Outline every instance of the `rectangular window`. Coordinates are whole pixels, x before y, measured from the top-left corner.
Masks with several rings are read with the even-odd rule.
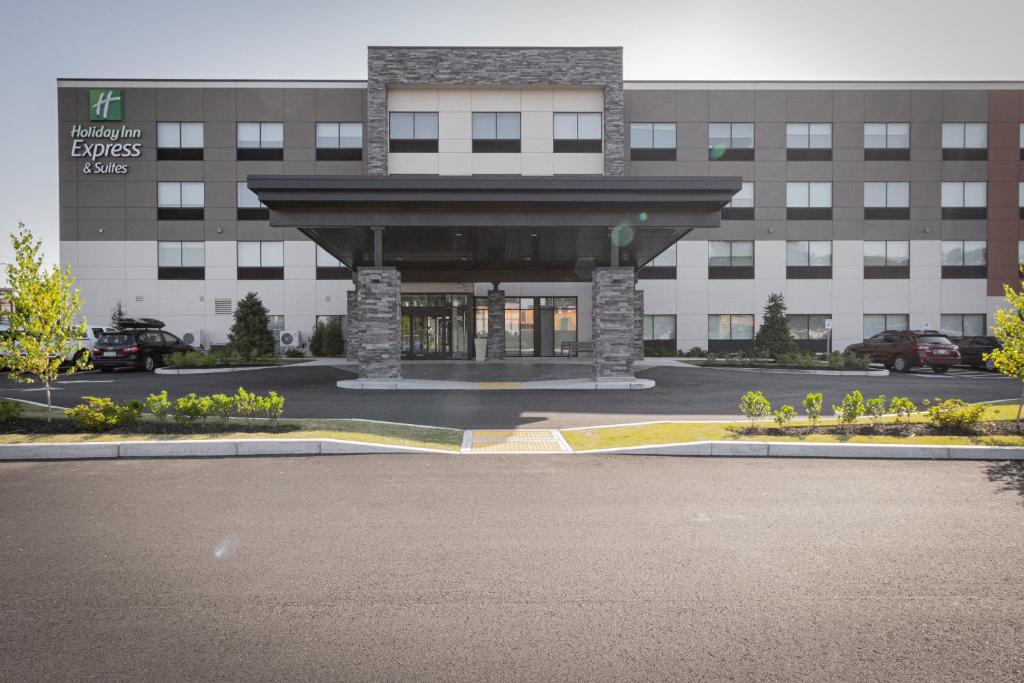
[[[800,241],[786,241],[786,257],[787,279],[830,279],[832,275],[832,241],[816,241],[798,240]]]
[[[865,314],[863,317],[863,331],[864,339],[868,339],[882,332],[889,331],[905,331],[909,329],[909,316],[906,314]]]
[[[269,220],[269,210],[265,205],[260,202],[256,193],[249,189],[246,181],[238,181],[236,185],[237,220]]]
[[[864,156],[866,161],[877,160],[881,161],[890,160],[910,160],[910,123],[864,123]]]
[[[983,182],[941,182],[941,193],[942,219],[985,219],[987,215],[987,184]]]
[[[754,336],[754,316],[750,314],[710,314],[708,318],[708,335],[709,341],[718,340],[752,340]]]
[[[477,153],[521,153],[521,114],[517,112],[473,112],[472,117],[472,152]]]
[[[644,315],[644,341],[667,340],[676,340],[676,315],[659,315]]]
[[[357,122],[353,123],[337,122],[321,122],[316,124],[316,160],[321,161],[358,161],[362,160],[363,136],[363,124]]]
[[[324,249],[320,245],[316,245],[316,279],[321,280],[339,280],[351,278],[351,270],[344,265],[340,260],[336,258]]]
[[[1024,123],[1019,124],[1019,136],[1020,158],[1022,160],[1024,160]]]
[[[238,122],[237,127],[237,160],[283,160],[283,124],[270,122]]]
[[[204,220],[204,184],[200,182],[161,181],[157,183],[158,197],[158,204],[157,219],[162,220]]]
[[[277,241],[238,241],[237,246],[237,279],[262,280],[268,280],[283,279],[283,242]]]
[[[638,277],[642,279],[675,279],[676,275],[677,255],[677,244],[675,243],[643,267],[638,270]]]
[[[909,241],[864,241],[864,279],[904,279],[909,278]]]
[[[987,123],[942,123],[942,143],[944,160],[987,160]]]
[[[983,241],[957,241],[942,241],[941,245],[942,255],[942,277],[952,279],[987,278],[987,243]]]
[[[708,160],[754,160],[754,123],[709,123]]]
[[[595,112],[555,112],[553,116],[553,128],[554,134],[553,149],[554,153],[600,153],[602,149],[602,114]]]
[[[722,209],[721,216],[723,220],[754,220],[754,182],[743,182],[739,191],[735,194],[727,205]]]
[[[828,161],[832,159],[832,123],[787,123],[786,131],[787,141],[787,160],[796,161]]]
[[[940,332],[951,338],[959,338],[986,335],[986,313],[978,314],[942,314],[940,320]]]
[[[630,123],[630,160],[641,161],[649,160],[676,161],[676,123]]]
[[[203,160],[204,154],[203,122],[157,122],[157,160]]]
[[[393,153],[438,153],[439,121],[437,112],[391,112],[389,116],[389,151]]]
[[[827,339],[828,333],[828,329],[826,325],[826,321],[831,319],[830,314],[790,314],[786,316],[791,331],[796,340],[817,341],[822,341]]]
[[[752,279],[754,275],[754,241],[709,241],[708,272],[709,279]]]
[[[1018,198],[1019,214],[1019,218],[1024,219],[1024,182],[1020,182],[1018,188]]]
[[[864,182],[864,219],[910,219],[909,198],[909,182]]]
[[[158,279],[177,279],[202,280],[205,276],[205,243],[201,241],[158,241]]]
[[[830,220],[832,216],[832,182],[787,182],[786,186],[787,218],[791,220]]]

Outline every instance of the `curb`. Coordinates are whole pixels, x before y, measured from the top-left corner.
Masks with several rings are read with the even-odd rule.
[[[896,459],[971,460],[1024,460],[1024,447],[1012,446],[987,446],[935,445],[797,443],[787,442],[741,441],[697,441],[655,445],[646,445],[607,449],[579,450],[575,454],[638,455],[798,458]]]
[[[216,374],[260,370],[275,369],[306,365],[307,361],[287,364],[237,367],[188,368],[180,369],[165,367],[155,368],[154,373],[160,375],[185,375]]]
[[[755,373],[774,374],[792,374],[826,376],[850,376],[887,377],[892,373],[887,369],[865,370],[833,370],[825,369],[773,368],[732,367],[724,365],[716,365],[710,366],[684,363],[684,367],[718,370],[731,370]]]

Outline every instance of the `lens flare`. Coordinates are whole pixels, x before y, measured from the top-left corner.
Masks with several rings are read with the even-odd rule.
[[[639,222],[643,223],[647,221],[648,219],[648,213],[645,211],[641,211],[638,216],[638,218]]]
[[[714,160],[721,159],[725,152],[726,148],[725,146],[720,144],[716,144],[709,149],[709,153],[710,159]]]
[[[213,552],[213,556],[215,560],[226,559],[236,552],[240,545],[240,541],[238,535],[233,532],[229,532],[224,538],[215,548]]]
[[[619,247],[625,247],[632,243],[634,236],[634,231],[632,227],[628,225],[622,224],[612,229],[612,239],[614,244]]]

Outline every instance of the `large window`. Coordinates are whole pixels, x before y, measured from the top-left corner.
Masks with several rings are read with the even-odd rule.
[[[158,279],[189,279],[202,280],[205,276],[205,245],[203,241],[158,241]]]
[[[826,161],[832,159],[832,123],[787,123],[786,129],[787,149],[787,159],[794,161]]]
[[[788,279],[828,279],[832,277],[832,241],[804,240],[792,240],[786,242],[786,262]]]
[[[237,246],[237,279],[283,279],[283,242],[277,241],[238,241]]]
[[[159,220],[204,220],[204,183],[198,182],[160,181],[157,185],[157,203],[158,207],[157,216]]]
[[[708,264],[709,270],[708,275],[709,279],[752,279],[754,275],[754,241],[709,241]]]
[[[754,314],[710,314],[708,318],[708,335],[709,341],[716,340],[752,340],[754,336]]]
[[[942,123],[942,143],[944,160],[987,160],[987,123]]]
[[[519,153],[521,149],[521,114],[517,112],[473,112],[472,117],[472,152],[477,153]]]
[[[672,161],[676,160],[676,123],[655,123],[630,123],[630,138],[631,160],[665,160]]]
[[[905,331],[909,329],[909,316],[906,314],[865,314],[863,317],[863,338],[868,339],[884,331]]]
[[[940,320],[940,332],[954,338],[961,337],[986,336],[986,313],[979,314],[942,314]]]
[[[1024,182],[1020,182],[1018,188],[1018,198],[1019,214],[1019,218],[1024,219]]]
[[[437,112],[391,112],[389,116],[389,151],[393,153],[434,153],[438,152],[439,121]]]
[[[203,122],[157,122],[157,160],[202,160],[204,156],[204,149]]]
[[[949,240],[941,242],[942,258],[942,278],[985,278],[987,274],[987,241],[979,240],[974,241],[966,240]]]
[[[829,220],[832,216],[832,182],[787,182],[786,186],[787,218],[791,220]]]
[[[985,182],[941,182],[941,193],[942,219],[985,219],[987,215],[987,186]]]
[[[237,150],[236,159],[241,160],[283,160],[283,124],[279,122],[238,122],[237,127]]]
[[[553,149],[554,153],[600,153],[602,149],[602,114],[595,112],[555,112],[553,116],[553,130],[554,134]]]
[[[269,220],[269,210],[259,199],[255,192],[249,189],[246,181],[237,181],[236,188],[237,220]]]
[[[910,189],[909,182],[899,181],[895,182],[864,182],[864,219],[909,219],[910,215],[909,204],[910,199],[909,195]]]
[[[828,333],[827,321],[831,319],[830,314],[790,314],[786,316],[792,334],[798,340],[814,341],[827,339]]]
[[[754,220],[754,183],[744,181],[741,186],[741,189],[735,194],[727,205],[722,210],[721,216],[723,220]]]
[[[570,354],[569,343],[577,341],[577,297],[505,297],[505,352],[507,356],[561,356]],[[488,310],[486,297],[477,297],[475,305],[475,329],[477,338],[488,338]]]
[[[674,279],[676,276],[677,254],[677,243],[674,243],[667,249],[656,257],[645,266],[639,269],[638,274],[641,279]]]
[[[677,337],[676,326],[676,315],[663,314],[645,315],[643,316],[644,331],[643,329],[644,341],[666,341],[670,340],[674,341]]]
[[[910,156],[910,123],[864,123],[864,152],[865,160],[908,160]]]
[[[751,160],[755,159],[754,150],[754,123],[709,123],[708,160]]]
[[[333,256],[319,245],[316,245],[316,278],[319,280],[334,280],[349,279],[351,276],[351,271],[338,259]]]
[[[904,279],[909,278],[910,255],[909,250],[909,241],[889,240],[891,241],[864,241],[864,278],[869,279]]]
[[[358,161],[362,159],[363,137],[363,124],[358,122],[321,122],[316,124],[316,160],[321,161]]]

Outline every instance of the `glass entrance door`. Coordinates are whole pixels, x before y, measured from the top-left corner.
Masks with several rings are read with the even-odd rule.
[[[452,357],[452,315],[450,310],[420,308],[403,311],[403,355],[410,358],[423,359],[444,359]]]

